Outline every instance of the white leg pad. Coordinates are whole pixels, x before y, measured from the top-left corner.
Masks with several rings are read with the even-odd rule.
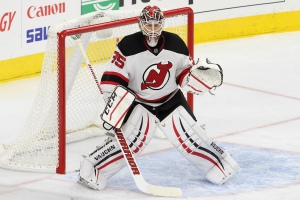
[[[87,156],[83,161],[80,168],[79,177],[78,183],[90,188],[100,190],[106,187],[107,179],[109,178],[127,165],[119,145],[114,137],[108,137],[101,146]],[[124,136],[129,147],[136,157],[144,150],[151,139],[152,138],[157,127],[157,123],[158,119],[148,111],[141,105],[137,105],[134,109],[127,121],[122,128]]]
[[[103,144],[94,151],[87,156],[81,163],[78,182],[79,183],[89,188],[101,190],[106,187],[107,179],[115,173],[116,173],[116,169],[120,169],[127,164],[123,161],[120,148],[115,138],[109,136],[103,143]],[[110,165],[108,168],[104,166]]]
[[[211,169],[206,175],[206,177],[209,181],[218,185],[220,185],[227,181],[230,178],[240,169],[238,165],[234,159],[228,154],[226,157],[221,160],[225,169],[225,171],[224,169],[225,174],[220,171],[216,166]]]
[[[82,163],[80,168],[80,172],[78,182],[79,183],[83,185],[92,189],[96,189],[100,190],[104,189],[107,183],[107,178],[101,174],[98,170],[96,170],[93,164],[87,159],[84,159]]]
[[[206,177],[210,181],[216,184],[221,184],[230,178],[239,168],[237,164],[229,154],[226,150],[219,146],[207,135],[205,131],[189,114],[182,106],[179,106],[166,118],[161,122],[159,126],[173,145],[181,154],[197,167]]]
[[[142,106],[137,104],[127,121],[123,126],[122,129],[125,137],[127,141],[131,141],[128,144],[132,151],[135,155],[139,155],[144,149],[148,144],[152,138],[158,126],[158,121],[159,121],[155,116]]]
[[[157,128],[155,132],[154,137],[162,139],[166,139],[166,137],[164,133],[158,128]]]

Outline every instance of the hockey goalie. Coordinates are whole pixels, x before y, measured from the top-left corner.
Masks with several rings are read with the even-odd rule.
[[[201,59],[195,64],[191,58],[187,47],[181,38],[177,35],[163,30],[164,26],[164,15],[158,6],[146,6],[142,11],[139,17],[139,26],[141,31],[124,37],[118,44],[111,59],[111,64],[102,76],[100,85],[103,91],[107,104],[101,116],[107,125],[121,130],[132,153],[136,158],[147,146],[158,127],[166,137],[173,145],[186,159],[197,167],[200,173],[204,175],[211,183],[220,185],[227,181],[239,170],[239,166],[229,153],[210,138],[197,121],[184,96],[182,90],[199,95],[209,92],[214,88],[221,86],[223,81],[223,73],[222,68],[206,59]],[[109,136],[102,145],[89,154],[81,163],[78,182],[87,187],[101,190],[105,188],[108,179],[124,167],[126,163],[120,147],[115,136]]]

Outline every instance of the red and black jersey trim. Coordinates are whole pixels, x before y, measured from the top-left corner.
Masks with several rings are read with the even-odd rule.
[[[121,85],[125,87],[129,86],[128,85],[129,80],[125,77],[118,73],[114,72],[104,72],[104,73],[101,79],[101,84],[106,84],[117,85]]]
[[[153,103],[163,103],[167,101],[173,94],[173,92],[169,94],[164,96],[157,99],[155,99],[151,100],[142,98],[138,95],[136,95],[137,99],[138,99],[144,102]]]
[[[193,155],[198,156],[210,162],[214,165],[218,167],[223,174],[225,175],[224,171],[225,169],[221,161],[217,155],[208,149],[202,147],[195,142],[187,132],[184,127],[180,118],[179,117],[180,125],[186,136],[189,140],[191,144],[192,144],[199,150],[200,150],[199,152],[193,151],[189,148],[189,146],[184,143],[186,142],[182,140],[174,122],[174,118],[172,118],[172,123],[174,131],[178,139],[178,140],[182,146],[187,152],[188,153]],[[216,161],[211,158],[211,157],[201,153],[201,151],[203,151],[207,153],[216,159]]]
[[[146,40],[145,42],[145,37],[141,31],[126,36],[118,43],[118,47],[121,52],[125,57],[135,55],[137,54],[148,50],[156,55],[164,49],[167,50],[175,52],[181,54],[189,56],[189,51],[184,41],[177,35],[173,33],[165,31],[162,31],[161,38],[160,38],[156,47],[150,47],[148,46]],[[158,53],[154,53],[154,49],[158,49]]]
[[[191,67],[189,67],[187,68],[180,73],[176,78],[176,83],[181,86],[184,78],[185,76],[186,78],[187,74],[189,74]]]
[[[145,46],[148,50],[149,51],[155,55],[158,55],[162,50],[164,48],[165,40],[163,35],[161,35],[157,44],[155,47],[150,47],[147,42],[145,37],[144,40],[144,44]]]

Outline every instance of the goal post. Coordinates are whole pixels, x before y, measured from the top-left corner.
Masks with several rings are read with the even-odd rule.
[[[140,13],[140,10],[130,10],[128,11],[114,11],[96,12],[83,15],[77,18],[61,22],[50,27],[48,31],[48,39],[41,74],[40,81],[36,97],[24,127],[16,139],[9,144],[4,144],[0,150],[0,167],[25,171],[34,171],[55,172],[61,174],[66,173],[66,143],[100,135],[108,131],[103,130],[100,114],[103,110],[105,104],[89,69],[78,46],[76,39],[79,39],[85,50],[94,72],[99,80],[114,51],[117,42],[126,35],[139,31],[137,17]],[[164,11],[165,21],[165,30],[178,34],[186,43],[189,49],[191,57],[194,57],[194,14],[192,8],[186,7]],[[189,104],[193,110],[193,95],[188,93],[187,98]]]

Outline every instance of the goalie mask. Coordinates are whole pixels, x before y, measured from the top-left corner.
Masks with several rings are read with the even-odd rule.
[[[143,34],[144,35],[149,46],[154,47],[157,45],[159,39],[164,26],[164,17],[162,12],[159,7],[155,6],[146,6],[142,11],[139,17],[139,26]]]

